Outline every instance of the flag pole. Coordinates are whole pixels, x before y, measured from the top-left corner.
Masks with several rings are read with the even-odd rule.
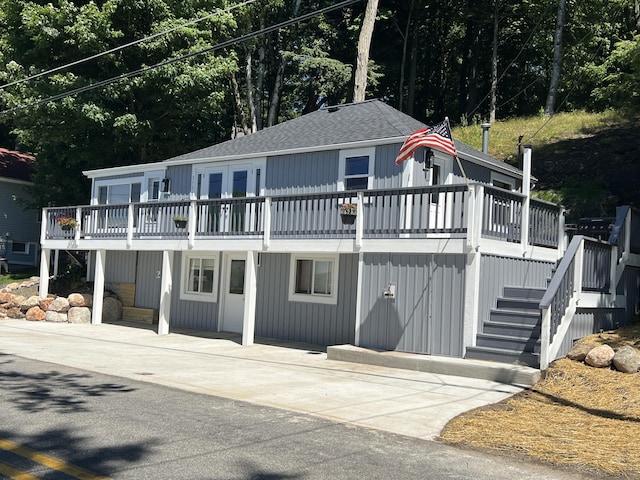
[[[470,187],[469,182],[464,169],[458,156],[456,150],[456,154],[455,157],[462,174],[465,180],[466,185],[468,190],[470,190]],[[451,132],[450,122],[448,117],[445,117],[445,120],[449,129],[449,132]],[[453,142],[453,138],[451,135],[452,140]]]

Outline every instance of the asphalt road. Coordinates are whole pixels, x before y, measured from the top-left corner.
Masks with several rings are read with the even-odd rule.
[[[514,461],[507,458],[486,456],[453,448],[438,443],[332,422],[319,418],[212,396],[191,393],[142,382],[96,374],[61,366],[0,354],[0,478],[18,478],[16,472],[26,472],[37,478],[51,480],[75,478],[154,479],[489,479],[574,479],[587,477]]]

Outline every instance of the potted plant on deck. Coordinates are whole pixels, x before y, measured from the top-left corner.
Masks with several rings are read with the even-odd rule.
[[[73,217],[69,215],[59,217],[56,221],[57,223],[61,228],[62,230],[67,231],[77,227],[77,220]]]
[[[343,224],[347,224],[352,225],[355,221],[357,210],[357,205],[350,203],[345,203],[340,206],[340,213]]]
[[[188,217],[184,216],[175,216],[171,218],[173,220],[176,227],[181,229],[186,228]]]

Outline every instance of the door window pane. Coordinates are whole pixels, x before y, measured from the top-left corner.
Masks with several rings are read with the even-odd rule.
[[[246,197],[247,192],[247,188],[248,172],[245,170],[241,171],[237,171],[233,172],[233,176],[232,197]]]
[[[245,260],[231,260],[229,283],[229,293],[234,294],[243,294],[244,292]]]
[[[209,199],[216,199],[222,197],[222,187],[223,173],[214,173],[209,175],[209,179],[208,196]]]

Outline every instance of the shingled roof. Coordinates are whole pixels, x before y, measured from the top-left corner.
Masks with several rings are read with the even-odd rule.
[[[13,180],[30,181],[32,180],[32,176],[35,172],[35,159],[33,156],[23,153],[3,148],[0,148],[0,178],[8,178]]]
[[[379,100],[370,100],[362,102],[327,107],[240,138],[230,140],[166,160],[172,162],[250,155],[268,156],[275,153],[285,153],[289,150],[314,149],[354,143],[387,139],[399,139],[398,143],[413,132],[427,126],[422,123]],[[518,169],[497,160],[459,141],[454,140],[460,157],[473,161],[485,162],[516,173],[522,173]]]

